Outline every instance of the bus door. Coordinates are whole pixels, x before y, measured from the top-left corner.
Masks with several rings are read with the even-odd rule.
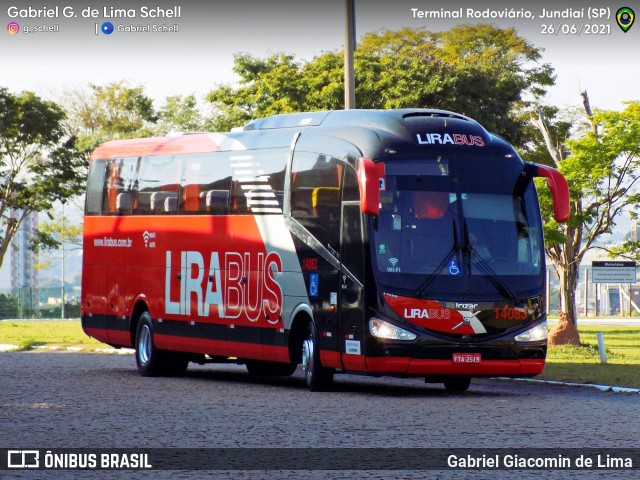
[[[364,358],[365,346],[364,270],[362,215],[360,210],[358,185],[355,170],[347,164],[345,170],[345,178],[343,191],[340,253],[341,265],[340,278],[341,282],[339,308],[339,337],[342,341],[341,350],[342,363],[345,369],[359,371],[366,370]]]

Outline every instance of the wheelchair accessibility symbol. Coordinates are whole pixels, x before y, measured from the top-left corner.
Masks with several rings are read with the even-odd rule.
[[[319,274],[310,274],[309,277],[309,296],[312,297],[317,297],[318,295],[319,279]]]
[[[449,273],[452,275],[458,275],[461,273],[456,261],[452,260],[449,265]]]

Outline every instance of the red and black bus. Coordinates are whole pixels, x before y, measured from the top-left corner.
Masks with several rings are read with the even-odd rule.
[[[281,115],[257,120],[234,132],[185,134],[172,137],[111,141],[97,148],[91,157],[86,200],[81,324],[88,335],[116,347],[135,347],[138,370],[146,376],[184,373],[189,362],[238,362],[255,375],[291,375],[301,363],[310,390],[326,389],[337,372],[423,377],[429,382],[443,382],[448,390],[467,390],[471,376],[534,376],[543,370],[546,355],[545,266],[541,217],[533,177],[544,176],[552,191],[557,221],[565,221],[570,213],[566,179],[550,167],[523,162],[512,146],[471,119],[451,112],[421,108],[388,111],[362,110],[317,112]]]

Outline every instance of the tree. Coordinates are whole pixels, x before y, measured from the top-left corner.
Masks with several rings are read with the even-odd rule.
[[[51,213],[54,203],[72,197],[81,189],[84,182],[83,161],[76,148],[76,138],[66,135],[63,125],[65,114],[57,104],[42,99],[29,91],[14,95],[4,88],[0,88],[0,267],[10,243],[24,218],[33,211]],[[51,239],[44,237],[38,237],[45,243]]]
[[[520,113],[529,100],[544,93],[544,88],[553,84],[553,73],[549,64],[540,64],[541,52],[510,29],[503,30],[489,25],[463,25],[442,33],[435,33],[422,29],[405,29],[366,34],[355,51],[356,97],[358,108],[398,108],[409,107],[442,108],[466,114],[478,120],[490,130],[500,134],[517,145],[524,145],[528,138],[524,138],[526,119]],[[307,62],[297,61],[292,55],[274,54],[262,60],[243,53],[235,56],[234,71],[240,78],[238,86],[222,85],[211,91],[207,98],[218,111],[213,125],[221,130],[240,125],[251,119],[279,113],[343,108],[344,93],[342,52],[326,52]]]
[[[640,178],[640,102],[629,102],[623,111],[598,111],[592,115],[587,96],[583,91],[584,104],[588,122],[582,126],[576,138],[569,138],[571,121],[555,121],[555,112],[539,108],[533,123],[539,130],[545,142],[547,153],[547,162],[559,169],[567,179],[570,189],[572,203],[570,220],[565,224],[559,224],[552,220],[551,200],[544,189],[540,189],[542,211],[545,217],[546,252],[560,278],[560,322],[557,330],[568,330],[565,340],[571,343],[580,343],[577,331],[577,313],[575,296],[579,266],[587,251],[593,248],[600,248],[614,254],[629,253],[638,247],[637,242],[629,242],[617,248],[609,248],[596,244],[600,237],[611,232],[621,213],[627,211],[636,212],[640,204],[640,195],[637,189]]]
[[[63,102],[68,115],[65,123],[67,130],[77,137],[79,149],[87,159],[92,151],[99,145],[108,140],[152,136],[159,117],[153,106],[153,100],[145,94],[144,88],[140,86],[132,87],[122,80],[104,86],[91,84],[88,90],[80,89],[66,92]]]
[[[126,81],[118,81],[103,86],[90,84],[88,89],[66,90],[63,102],[68,115],[66,126],[77,137],[80,148],[87,158],[97,146],[109,140],[166,135],[170,132],[185,131],[200,131],[208,129],[204,118],[199,109],[195,95],[178,95],[167,97],[164,104],[158,109],[154,108],[153,101],[145,92],[143,86],[130,86]]]
[[[19,305],[17,299],[5,294],[0,294],[0,319],[14,319],[19,317],[20,306]]]
[[[215,130],[224,131],[236,126],[244,124],[251,119],[281,113],[287,113],[305,110],[302,70],[302,65],[295,61],[293,55],[275,54],[263,60],[253,57],[248,54],[236,54],[234,58],[233,72],[240,76],[240,85],[237,89],[229,85],[221,85],[208,94],[207,98],[221,113],[214,118],[212,125]]]
[[[159,121],[155,131],[159,135],[165,135],[170,132],[192,132],[205,130],[205,122],[201,114],[198,109],[197,102],[195,95],[191,94],[186,96],[178,95],[167,97],[165,103],[158,111]]]

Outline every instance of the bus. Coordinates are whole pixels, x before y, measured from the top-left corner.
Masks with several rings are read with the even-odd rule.
[[[307,387],[314,392],[330,388],[336,372],[425,378],[426,382],[442,383],[448,391],[466,391],[473,376],[530,377],[542,372],[546,356],[545,261],[541,215],[533,179],[544,176],[553,196],[555,220],[562,222],[569,217],[569,194],[565,178],[554,168],[522,161],[512,146],[468,117],[447,111],[425,109],[327,111],[278,115],[253,121],[230,133],[200,133],[107,142],[92,152],[85,207],[82,289],[82,326],[87,335],[115,347],[134,347],[138,371],[144,376],[184,374],[189,363],[232,362],[245,365],[251,375],[292,375],[300,364]]]

